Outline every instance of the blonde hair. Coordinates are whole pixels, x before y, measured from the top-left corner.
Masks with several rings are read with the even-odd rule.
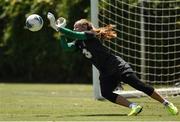
[[[79,20],[74,24],[78,24],[85,25],[87,26],[87,30],[89,30],[93,32],[94,32],[97,37],[97,38],[102,39],[109,40],[117,37],[117,33],[113,30],[116,26],[111,24],[107,25],[108,26],[98,28],[94,28],[91,22],[85,19],[81,19]]]

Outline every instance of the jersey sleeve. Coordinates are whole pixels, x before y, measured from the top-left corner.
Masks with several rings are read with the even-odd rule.
[[[60,41],[62,49],[67,52],[72,52],[76,50],[76,47],[75,42],[72,42],[68,43],[65,36],[61,36]]]
[[[87,38],[87,37],[85,32],[81,32],[73,31],[67,28],[61,27],[60,29],[59,27],[59,32],[60,32],[66,36],[66,37],[80,40],[86,40]]]

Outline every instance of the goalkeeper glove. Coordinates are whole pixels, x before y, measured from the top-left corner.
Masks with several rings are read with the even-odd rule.
[[[48,18],[50,22],[50,26],[55,30],[58,31],[60,27],[61,28],[66,26],[66,19],[62,17],[60,17],[56,22],[56,20],[53,14],[49,12],[48,11],[47,18]]]

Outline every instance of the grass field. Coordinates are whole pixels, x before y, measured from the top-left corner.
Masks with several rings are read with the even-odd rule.
[[[151,99],[147,98],[141,98],[137,99],[134,98],[129,100],[134,101],[144,106],[143,112],[137,116],[128,117],[127,114],[129,111],[129,109],[111,103],[107,101],[98,101],[93,99],[93,93],[91,85],[80,85],[50,84],[6,84],[0,83],[0,121],[73,121],[132,121],[180,121],[180,115],[176,116],[169,115],[165,110],[162,105],[155,101]],[[174,103],[180,110],[180,97],[173,97],[167,98]]]

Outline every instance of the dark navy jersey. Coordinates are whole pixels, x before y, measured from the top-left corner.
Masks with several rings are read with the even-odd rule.
[[[87,40],[81,41],[83,40],[77,40],[75,43],[76,47],[81,50],[82,54],[89,60],[90,60],[95,67],[99,70],[100,74],[100,76],[107,76],[111,75],[116,72],[119,71],[123,73],[129,72],[133,72],[129,64],[126,62],[121,58],[112,54],[111,51],[104,46],[102,45],[101,41],[97,38],[96,37],[93,32],[88,31],[86,32]]]

